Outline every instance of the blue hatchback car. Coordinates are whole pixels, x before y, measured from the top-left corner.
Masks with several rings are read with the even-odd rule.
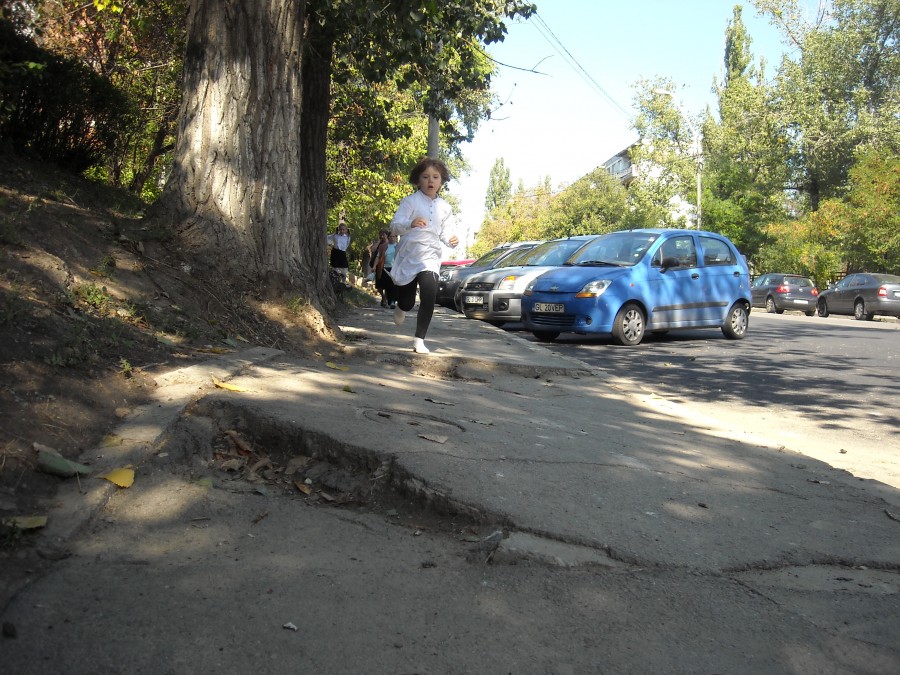
[[[647,331],[661,333],[676,329],[707,327],[720,328],[728,339],[744,338],[748,328],[751,299],[749,271],[745,260],[730,240],[717,233],[679,229],[641,229],[613,232],[591,241],[574,252],[561,267],[551,270],[532,281],[524,291],[522,302],[523,324],[541,341],[553,341],[562,333],[611,334],[616,343],[631,346],[639,344]]]

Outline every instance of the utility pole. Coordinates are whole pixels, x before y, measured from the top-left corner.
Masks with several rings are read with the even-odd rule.
[[[432,114],[430,113],[428,123],[427,150],[427,157],[434,159],[439,159],[439,120]]]

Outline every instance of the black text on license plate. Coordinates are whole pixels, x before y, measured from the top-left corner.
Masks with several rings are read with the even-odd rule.
[[[464,299],[465,304],[483,304],[482,296],[465,296],[465,301]]]
[[[542,303],[538,302],[533,304],[533,311],[545,313],[564,313],[564,303]]]

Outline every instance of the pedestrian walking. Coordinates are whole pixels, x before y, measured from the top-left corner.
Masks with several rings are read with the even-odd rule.
[[[381,293],[381,306],[394,309],[397,301],[396,294],[396,287],[390,275],[395,257],[397,244],[397,236],[382,229],[383,239],[374,252],[371,265],[374,271],[376,289]]]
[[[329,258],[330,266],[340,274],[346,284],[347,283],[349,274],[349,266],[348,251],[350,246],[351,238],[348,227],[344,223],[340,223],[335,233],[327,234],[327,242],[331,247]]]
[[[409,177],[410,183],[417,187],[417,191],[401,201],[391,223],[391,232],[400,238],[389,274],[397,288],[397,305],[394,311],[394,320],[397,325],[403,324],[406,313],[414,307],[417,290],[420,302],[413,345],[415,353],[426,354],[430,352],[424,342],[432,317],[438,289],[438,276],[442,254],[442,243],[452,248],[457,247],[456,221],[450,204],[438,196],[440,189],[450,180],[449,172],[443,161],[425,157],[414,166]]]

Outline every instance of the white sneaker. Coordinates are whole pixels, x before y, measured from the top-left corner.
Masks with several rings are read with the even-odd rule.
[[[431,352],[425,345],[423,339],[419,338],[414,338],[414,342],[413,347],[414,352],[421,354],[426,354]]]
[[[406,315],[406,313],[398,306],[394,308],[394,312],[393,319],[395,324],[399,326],[403,323]]]

